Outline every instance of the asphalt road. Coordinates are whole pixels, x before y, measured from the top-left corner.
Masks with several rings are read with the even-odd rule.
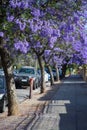
[[[72,76],[70,77],[65,79],[63,84],[61,85],[59,89],[54,96],[53,96],[51,101],[48,106],[46,106],[45,112],[42,114],[37,116],[37,118],[34,123],[35,124],[32,124],[31,130],[87,130],[87,83],[84,82],[81,77],[77,76]],[[30,129],[29,125],[26,130],[30,130]]]

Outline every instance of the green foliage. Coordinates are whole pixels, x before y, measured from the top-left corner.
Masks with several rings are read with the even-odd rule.
[[[30,11],[30,9],[27,10],[26,10],[22,13],[21,14],[21,18],[28,20],[30,18],[32,18]]]
[[[66,71],[66,75],[69,75],[70,73],[69,68],[67,68]]]

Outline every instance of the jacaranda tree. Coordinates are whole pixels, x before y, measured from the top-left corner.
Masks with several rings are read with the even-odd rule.
[[[61,44],[63,40],[67,44],[71,42],[71,45],[76,45],[75,42],[78,38],[81,42],[81,35],[80,35],[82,23],[83,23],[81,19],[85,19],[85,12],[83,11],[83,7],[86,11],[84,0],[83,2],[76,0],[77,1],[67,0],[63,0],[59,1],[53,0],[45,0],[45,2],[42,0],[13,0],[6,0],[4,1],[2,0],[0,4],[0,53],[2,65],[5,73],[7,86],[8,94],[8,100],[9,104],[8,107],[8,111],[9,115],[17,114],[18,112],[17,110],[18,106],[15,93],[14,92],[13,85],[11,68],[15,50],[26,54],[30,52],[32,49],[32,53],[33,53],[37,56],[41,70],[41,82],[42,80],[41,89],[41,93],[43,93],[45,89],[44,76],[43,56],[45,52],[45,50],[52,50],[52,49],[55,45],[60,44]],[[77,11],[80,10],[82,11]],[[74,51],[77,52],[76,50]],[[78,55],[77,53],[75,54]]]

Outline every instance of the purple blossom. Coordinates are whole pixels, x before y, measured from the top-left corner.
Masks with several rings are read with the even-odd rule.
[[[0,32],[0,37],[4,37],[4,33],[2,32]]]
[[[57,41],[57,37],[55,36],[53,37],[51,37],[50,40],[50,44],[52,44],[56,42]]]
[[[84,40],[87,45],[87,36],[85,36]]]
[[[84,17],[87,18],[87,10],[85,10],[84,13]]]
[[[53,30],[51,26],[46,26],[46,25],[42,27],[42,34],[46,35],[47,36],[51,36],[53,34]]]
[[[26,27],[26,23],[24,22],[22,22],[18,19],[15,20],[16,25],[17,23],[21,31],[23,31]]]
[[[81,51],[82,47],[82,45],[80,41],[77,41],[77,42],[73,44],[73,46],[74,50],[78,52]]]
[[[24,7],[26,10],[29,6],[28,2],[26,2],[24,6]]]
[[[16,24],[19,24],[20,22],[19,18],[18,20],[17,18],[15,21]]]
[[[60,30],[58,29],[53,29],[53,36],[54,36],[60,37],[61,33],[60,35]]]
[[[10,17],[8,14],[7,19],[10,23],[11,22],[14,20],[14,16],[11,15]]]
[[[33,8],[32,12],[30,13],[35,17],[40,17],[41,14],[39,9]]]
[[[44,55],[45,53],[45,57],[50,55],[51,50],[45,50]]]
[[[55,9],[48,7],[46,10],[49,14],[54,15],[55,13]]]
[[[31,19],[33,20],[28,20],[28,21],[30,24],[30,28],[33,33],[35,33],[39,30],[41,30],[41,28],[42,22],[40,21],[37,20],[39,19]]]
[[[60,25],[59,29],[61,30],[59,31],[62,31],[67,28],[67,26],[65,22],[62,22]]]
[[[54,43],[49,43],[49,47],[52,49],[54,47]]]
[[[42,46],[40,42],[41,41],[37,41],[34,46],[34,48],[42,48]]]
[[[79,17],[75,12],[74,15],[73,19],[76,24],[79,20]]]
[[[58,48],[54,48],[54,51],[60,52],[64,51],[62,49]]]
[[[74,26],[68,23],[67,28],[68,31],[73,31],[74,28],[72,27]]]
[[[28,1],[22,1],[20,5],[20,8],[27,9],[29,6]]]
[[[18,51],[18,50],[23,53],[27,53],[28,52],[30,47],[28,42],[25,40],[24,41],[16,40],[16,42],[14,44],[15,49]]]
[[[29,7],[28,0],[24,0],[26,1],[22,0],[23,1],[16,0],[10,0],[10,6],[15,9],[15,8],[26,9]]]
[[[23,22],[20,22],[19,25],[21,31],[23,31],[26,27],[26,23],[25,22],[21,23]]]
[[[10,5],[12,8],[16,8],[16,2],[13,1],[15,0],[10,0]]]

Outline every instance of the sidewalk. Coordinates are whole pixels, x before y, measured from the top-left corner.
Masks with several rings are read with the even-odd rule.
[[[49,104],[48,103],[51,99],[54,94],[59,87],[59,85],[58,85],[59,83],[55,83],[55,85],[53,86],[47,86],[46,89],[45,93],[41,94],[40,93],[40,89],[34,91],[33,94],[33,98],[31,99],[27,99],[19,105],[20,109],[20,115],[16,116],[12,116],[8,117],[7,114],[7,112],[5,112],[1,114],[0,115],[0,130],[24,130],[24,128],[25,128],[27,124],[31,123],[31,121],[35,118],[36,114],[42,113],[44,109],[45,105]]]
[[[76,75],[75,75],[65,78],[65,79],[61,85],[60,86],[58,90],[56,90],[56,92],[54,96],[52,96],[52,98],[48,105],[45,108],[45,112],[39,115],[38,115],[33,125],[32,124],[31,128],[29,124],[26,128],[26,130],[87,130],[87,83],[80,77]]]

